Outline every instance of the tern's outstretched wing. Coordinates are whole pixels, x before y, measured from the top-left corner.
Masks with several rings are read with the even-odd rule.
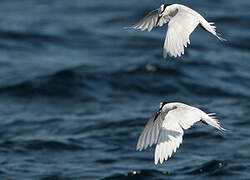
[[[178,108],[169,112],[166,116],[163,122],[161,127],[157,144],[155,151],[155,164],[157,164],[159,160],[161,164],[164,160],[166,160],[172,156],[172,153],[175,153],[177,149],[180,145],[182,142],[182,138],[184,133],[183,129],[186,129],[193,125],[193,124],[201,119],[201,117],[197,114],[188,108],[179,108],[178,106]]]
[[[151,147],[152,145],[157,143],[158,138],[161,126],[164,119],[164,115],[163,114],[157,115],[157,113],[155,113],[149,120],[146,125],[139,138],[137,143],[137,147],[136,149],[140,151],[147,148],[148,146]]]
[[[175,153],[177,149],[180,145],[182,143],[182,139],[184,134],[184,130],[189,128],[195,123],[201,120],[201,121],[207,125],[210,125],[221,131],[226,131],[226,129],[222,128],[217,120],[213,117],[214,113],[210,114],[207,114],[201,110],[197,108],[180,103],[175,103],[172,109],[168,109],[168,112],[162,111],[157,111],[161,113],[154,114],[149,120],[139,138],[137,145],[137,150],[141,150],[145,149],[149,146],[151,146],[156,143],[157,143],[155,150],[155,165],[159,162],[161,163],[171,157],[173,153]]]
[[[161,26],[169,20],[168,17],[160,17],[158,13],[158,9],[152,11],[136,24],[132,26],[131,27],[131,28],[138,29],[142,31],[146,30],[146,29],[150,32],[153,28],[153,27],[157,26]]]
[[[176,109],[168,112],[168,114],[166,115],[161,127],[156,147],[155,152],[155,164],[157,164],[159,160],[160,162],[161,163],[171,157],[173,153],[175,153],[177,149],[180,145],[182,142],[182,137],[184,133],[183,128],[184,130],[189,128],[195,123],[201,120],[206,124],[208,124],[218,129],[219,130],[224,131],[227,129],[222,128],[217,120],[199,109],[192,107],[182,106],[184,107],[179,107]]]
[[[190,44],[189,35],[192,33],[199,23],[199,18],[196,16],[181,9],[179,9],[177,14],[171,19],[168,25],[168,29],[166,34],[166,38],[164,44],[163,56],[166,57],[167,55],[176,57],[181,55],[184,54],[184,47],[187,47],[187,44]]]
[[[216,32],[216,26],[215,28],[214,23],[208,22],[198,13],[190,8],[187,7],[183,5],[174,5],[170,8],[173,12],[173,9],[178,9],[177,13],[172,17],[168,24],[168,28],[164,44],[163,56],[166,57],[167,55],[176,57],[181,55],[184,54],[184,47],[188,47],[186,46],[191,43],[190,42],[189,37],[194,30],[199,24],[207,31],[211,33],[221,40],[225,40]]]

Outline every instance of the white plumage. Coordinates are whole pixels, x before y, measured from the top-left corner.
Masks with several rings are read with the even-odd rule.
[[[207,114],[201,110],[197,108],[181,103],[170,103],[162,102],[160,106],[159,110],[152,116],[146,125],[138,140],[137,146],[137,150],[141,151],[142,150],[152,146],[153,144],[157,144],[155,150],[155,164],[157,164],[159,160],[161,163],[171,157],[176,151],[179,147],[182,142],[182,138],[184,134],[184,130],[189,128],[195,123],[201,120],[205,124],[210,125],[222,131],[225,131],[225,129],[221,127],[218,121],[211,115],[215,114]]]
[[[131,28],[138,29],[142,31],[146,30],[150,31],[154,28],[152,27],[161,26],[169,21],[164,46],[163,53],[164,59],[167,55],[175,57],[179,57],[184,53],[184,49],[190,42],[189,36],[193,32],[195,28],[199,25],[204,29],[209,32],[216,36],[219,40],[225,40],[216,33],[216,28],[212,22],[210,23],[205,20],[199,13],[188,7],[180,4],[175,4],[169,5],[163,4],[160,8],[152,11],[145,17],[135,25],[131,26]]]

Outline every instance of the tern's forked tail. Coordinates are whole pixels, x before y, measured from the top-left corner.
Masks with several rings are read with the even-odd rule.
[[[202,118],[202,121],[206,124],[210,125],[216,128],[217,129],[219,129],[221,131],[227,131],[227,129],[225,129],[219,125],[221,124],[219,122],[213,115],[216,113],[212,113],[210,114],[206,114],[206,116]]]
[[[208,22],[202,17],[201,16],[200,25],[204,30],[205,30],[211,33],[215,36],[220,40],[223,41],[227,41],[226,39],[222,38],[220,34],[216,32],[216,27],[213,22]]]

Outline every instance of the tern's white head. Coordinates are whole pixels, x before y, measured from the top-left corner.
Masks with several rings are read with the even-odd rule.
[[[161,102],[159,106],[159,108],[155,114],[154,117],[154,121],[157,117],[158,119],[158,117],[162,112],[167,113],[167,112],[176,108],[175,103],[169,103],[166,101],[162,102]]]
[[[158,10],[158,14],[161,15],[164,11],[166,7],[166,4],[162,4]]]
[[[158,14],[161,16],[164,12],[168,6],[173,5],[171,4],[163,4],[159,7],[161,8],[158,8]]]

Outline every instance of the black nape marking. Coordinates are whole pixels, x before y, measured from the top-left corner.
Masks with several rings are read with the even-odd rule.
[[[167,6],[173,5],[171,4],[164,4]]]
[[[154,118],[153,123],[155,121],[160,114],[162,109],[164,105],[168,103],[168,102],[165,101],[161,103],[161,105],[158,110],[154,115]]]
[[[165,11],[165,10],[168,5],[166,4],[162,4],[161,7],[160,15],[161,14]],[[163,5],[163,8],[162,6]]]
[[[154,118],[153,122],[155,122],[155,121],[159,115],[160,113],[160,111],[158,111],[154,114]]]
[[[165,11],[166,7],[171,5],[173,4],[163,4],[163,8],[161,13],[163,13]]]
[[[159,109],[160,110],[162,110],[163,106],[169,102],[164,101],[164,103],[163,101]]]
[[[159,15],[158,16],[156,23],[157,26],[159,22],[159,21],[162,17],[162,15],[161,14],[165,11],[166,7],[171,5],[173,4],[163,4],[163,7]]]
[[[167,4],[163,4],[163,9],[161,13],[163,13],[165,10],[167,6]]]
[[[173,5],[171,4],[164,4],[164,9],[165,11],[166,7]]]

